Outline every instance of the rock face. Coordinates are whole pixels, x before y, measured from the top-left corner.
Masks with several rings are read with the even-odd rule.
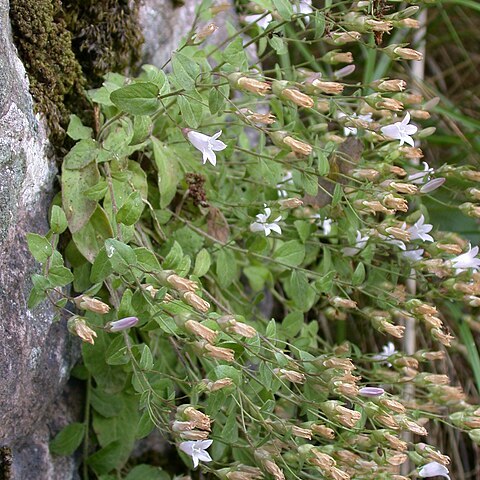
[[[77,480],[78,463],[74,457],[51,457],[47,443],[68,423],[81,420],[82,398],[81,386],[71,384],[66,388],[69,372],[79,355],[79,343],[67,333],[65,322],[54,322],[54,310],[46,302],[32,312],[26,307],[31,285],[30,276],[39,268],[28,252],[25,236],[27,232],[45,233],[48,229],[48,210],[53,195],[56,167],[43,119],[34,113],[32,97],[29,93],[27,75],[12,42],[9,18],[9,0],[0,0],[0,380],[0,447],[8,447],[0,450],[0,480],[22,480],[33,478],[37,480]],[[201,0],[187,0],[181,3],[168,0],[142,0],[139,20],[145,37],[144,54],[145,61],[161,67],[191,27],[195,9]],[[14,464],[8,468],[4,451],[12,451]],[[219,31],[212,40],[220,43],[226,34]],[[233,14],[231,9],[221,15],[217,22]]]

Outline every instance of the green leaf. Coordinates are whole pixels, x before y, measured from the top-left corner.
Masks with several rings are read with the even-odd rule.
[[[142,464],[134,467],[128,474],[125,478],[125,480],[170,480],[170,476],[164,471],[159,467],[155,467],[150,465]]]
[[[64,158],[63,163],[63,168],[73,170],[81,169],[95,161],[98,153],[98,144],[92,139],[89,138],[84,140],[79,141],[67,154]]]
[[[155,162],[158,172],[158,182],[160,194],[160,208],[164,208],[170,204],[176,193],[178,180],[177,173],[177,163],[173,154],[164,144],[155,138],[152,138],[154,156]]]
[[[153,252],[143,247],[139,247],[134,249],[135,254],[137,259],[137,264],[144,270],[155,273],[160,271],[161,269],[159,262],[157,258]]]
[[[129,246],[124,243],[114,239],[107,239],[105,242],[105,247],[106,253],[115,272],[123,274],[129,271],[129,268],[135,266],[137,262],[135,253],[133,249]]]
[[[113,271],[112,266],[106,252],[105,248],[102,248],[99,252],[94,261],[91,270],[90,279],[93,283],[97,283],[101,282],[110,275]]]
[[[304,314],[301,312],[295,311],[290,313],[283,319],[282,324],[282,328],[288,338],[292,338],[296,336],[302,328],[304,324]]]
[[[41,263],[45,263],[49,257],[53,254],[53,249],[49,241],[44,237],[40,235],[33,233],[27,233],[27,242],[29,250],[32,255],[37,261]]]
[[[144,72],[141,74],[140,78],[144,79],[151,83],[155,84],[158,87],[160,95],[161,94],[169,93],[169,86],[166,74],[161,70],[155,66],[150,64],[146,64],[141,67]]]
[[[290,20],[293,14],[293,10],[291,2],[288,0],[272,0],[274,6],[278,12],[281,17],[286,20]]]
[[[156,112],[156,111],[160,105],[158,98],[159,90],[158,86],[150,82],[137,82],[120,88],[112,92],[109,99],[121,110],[132,115],[150,115]]]
[[[68,456],[73,454],[80,445],[84,437],[85,432],[84,423],[71,423],[61,430],[50,443],[49,446],[50,452],[56,455]]]
[[[222,53],[222,57],[225,62],[231,65],[240,69],[246,68],[248,64],[247,58],[243,44],[243,39],[238,35],[225,49]]]
[[[315,29],[314,31],[315,39],[319,39],[323,37],[325,30],[325,17],[323,13],[319,11],[315,11],[314,21]]]
[[[151,117],[146,115],[135,115],[133,122],[133,136],[129,144],[130,145],[136,145],[140,144],[146,140],[151,134],[153,129],[153,123]]]
[[[333,281],[336,272],[332,270],[326,274],[321,278],[315,281],[314,285],[318,293],[326,293],[330,292],[333,286]]]
[[[218,254],[216,264],[216,270],[218,284],[222,287],[227,289],[237,276],[237,265],[235,257],[233,253],[229,250],[225,249],[221,249]]]
[[[87,189],[83,192],[85,197],[91,200],[98,201],[103,199],[108,190],[108,184],[102,177],[98,183]]]
[[[62,208],[53,204],[50,217],[50,225],[53,232],[57,234],[61,234],[67,229],[68,225],[67,221],[66,216]]]
[[[274,50],[275,50],[278,55],[282,55],[288,52],[288,50],[286,42],[281,38],[277,35],[273,35],[268,39],[269,43]]]
[[[140,366],[145,370],[151,370],[153,367],[154,362],[153,360],[153,356],[149,347],[145,344],[143,347],[140,359]]]
[[[70,120],[67,131],[67,135],[74,140],[91,139],[93,131],[91,127],[85,127],[79,117],[73,114],[70,115]]]
[[[201,103],[193,98],[187,98],[183,96],[178,96],[177,100],[180,110],[182,116],[182,120],[191,128],[197,128],[201,125],[203,117],[203,107]]]
[[[147,409],[142,415],[139,421],[137,428],[136,439],[140,439],[145,437],[149,435],[153,430],[155,427],[155,425],[151,419],[151,418],[149,413]]]
[[[177,270],[178,266],[181,262],[184,256],[183,251],[180,245],[177,241],[174,241],[173,245],[170,249],[163,263],[163,269],[170,269]]]
[[[138,191],[134,191],[134,192],[130,194],[123,205],[119,210],[117,214],[117,221],[122,223],[126,225],[132,225],[136,223],[139,219],[141,215],[144,208],[144,204],[141,195]]]
[[[82,169],[71,170],[66,168],[64,163],[62,167],[62,203],[64,211],[66,215],[70,231],[74,233],[78,231],[86,225],[97,207],[97,203],[85,197],[83,192],[99,182],[100,176],[96,163],[91,163]]]
[[[281,245],[273,254],[273,258],[286,265],[295,267],[301,264],[305,256],[305,249],[304,245],[299,242],[295,240],[291,240]]]
[[[91,390],[91,404],[95,410],[103,416],[107,418],[116,416],[120,415],[125,406],[125,403],[122,395],[113,395],[99,388],[95,388]]]
[[[352,277],[352,285],[355,286],[361,285],[365,279],[366,274],[365,267],[363,263],[359,263]]]
[[[200,277],[204,276],[209,270],[211,265],[211,257],[209,253],[206,249],[202,249],[197,255],[195,260],[195,264],[194,268],[193,275]]]
[[[230,89],[228,84],[226,85],[219,85],[214,88],[210,89],[209,98],[208,100],[209,104],[209,108],[212,115],[216,114],[223,111],[226,102],[226,98],[228,98]]]
[[[123,465],[124,447],[121,441],[116,440],[96,452],[86,460],[88,465],[94,470],[97,475],[108,473],[110,471]]]
[[[49,269],[48,276],[48,280],[51,282],[52,286],[62,287],[74,281],[74,277],[71,271],[67,268],[63,266],[54,266]]]
[[[304,272],[293,270],[290,275],[289,282],[285,284],[286,290],[289,296],[293,301],[299,310],[306,312],[312,307],[315,297],[315,290],[310,285]]]
[[[177,83],[181,86],[186,90],[194,90],[197,77],[200,73],[200,68],[198,64],[192,59],[181,53],[175,53],[172,58],[172,62],[173,72]]]
[[[318,165],[317,169],[320,176],[327,176],[330,171],[330,166],[328,158],[323,152],[317,152],[317,157]]]

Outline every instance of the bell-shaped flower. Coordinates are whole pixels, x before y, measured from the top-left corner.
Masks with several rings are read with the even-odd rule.
[[[437,462],[433,461],[425,465],[421,468],[419,472],[419,476],[423,478],[440,476],[444,477],[449,480],[450,480],[449,472],[447,468],[443,465]]]
[[[400,255],[404,258],[413,263],[422,260],[423,258],[424,249],[419,248],[421,249],[416,249],[408,250],[401,252]]]
[[[410,120],[410,114],[407,112],[404,118],[401,122],[395,122],[394,124],[385,126],[381,128],[381,132],[387,137],[391,139],[400,140],[400,146],[406,143],[414,147],[414,141],[411,135],[415,134],[418,130],[416,126],[409,124]]]
[[[271,222],[267,222],[271,214],[271,209],[265,206],[265,214],[257,214],[256,217],[257,220],[250,225],[250,231],[255,232],[264,232],[266,236],[270,235],[271,231],[281,234],[282,233],[281,228],[278,224],[282,217],[280,216]]]
[[[430,167],[429,166],[427,162],[422,162],[424,166],[424,170],[419,172],[418,172],[408,175],[407,179],[410,183],[417,184],[422,184],[427,183],[430,179],[430,175],[434,174],[434,169]]]
[[[432,236],[428,234],[433,228],[433,225],[424,223],[425,219],[423,213],[418,221],[412,226],[408,230],[411,236],[410,237],[411,240],[420,239],[429,242],[433,242],[434,240]]]
[[[469,246],[469,250],[464,253],[459,255],[451,260],[451,264],[456,270],[456,274],[460,273],[470,268],[476,271],[480,268],[480,259],[476,258],[478,254],[479,250],[478,246],[472,248],[470,243]]]
[[[360,388],[359,393],[361,396],[370,397],[377,397],[382,395],[386,392],[383,388],[377,387],[362,387],[364,388]]]
[[[366,245],[370,237],[366,236],[362,236],[362,234],[358,229],[357,231],[356,238],[354,247],[346,247],[342,249],[342,252],[344,256],[353,256],[359,253]]]
[[[214,166],[216,165],[216,156],[215,151],[221,151],[225,149],[227,145],[218,139],[222,133],[222,131],[218,132],[212,136],[209,136],[193,130],[187,130],[187,138],[192,144],[195,148],[202,152],[203,156],[203,164],[205,164],[207,160]]]
[[[206,449],[210,447],[214,440],[196,440],[194,441],[185,441],[179,444],[180,451],[181,450],[192,458],[194,468],[198,467],[199,461],[209,462],[213,461]]]

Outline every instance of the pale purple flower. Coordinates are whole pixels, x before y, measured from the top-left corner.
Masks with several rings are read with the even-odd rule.
[[[353,73],[356,69],[355,65],[351,64],[341,68],[333,73],[333,78],[336,79],[340,79],[345,77]]]
[[[427,242],[433,242],[434,240],[432,236],[428,234],[433,228],[433,225],[424,223],[425,219],[423,213],[418,221],[412,226],[407,230],[411,235],[410,240],[420,239]]]
[[[187,130],[187,138],[192,144],[195,148],[202,152],[203,156],[203,164],[205,164],[207,160],[214,166],[216,165],[216,158],[215,151],[221,151],[228,147],[227,145],[218,139],[222,133],[222,131],[218,132],[212,136],[209,136],[193,130]]]
[[[269,24],[273,21],[273,17],[270,13],[264,16],[264,13],[261,14],[257,14],[247,15],[244,20],[248,23],[256,24],[257,25],[264,30],[268,27]]]
[[[415,125],[409,125],[410,119],[410,114],[407,112],[403,120],[390,125],[385,126],[381,128],[381,132],[387,137],[391,139],[400,140],[400,146],[406,143],[414,147],[414,141],[411,135],[415,134],[418,130]]]
[[[369,397],[377,397],[382,395],[386,392],[383,388],[377,387],[364,387],[359,390],[359,394],[362,396]]]
[[[459,255],[451,260],[452,265],[456,270],[456,274],[460,273],[470,268],[476,271],[480,268],[480,259],[476,258],[479,251],[479,247],[477,246],[472,249],[471,244],[469,244],[469,250],[464,253]]]
[[[109,322],[105,325],[105,329],[109,332],[117,332],[125,330],[130,328],[134,326],[138,323],[139,319],[136,317],[127,317],[116,321],[110,322]]]
[[[400,253],[401,256],[411,262],[417,262],[423,259],[423,257],[424,249],[419,248],[419,249],[406,250],[406,251]]]
[[[430,175],[434,174],[434,169],[430,167],[429,166],[427,162],[422,162],[424,166],[424,170],[413,174],[410,174],[407,178],[408,181],[415,184],[423,184],[429,181],[430,179]]]
[[[346,247],[342,249],[342,252],[344,256],[353,256],[359,253],[366,245],[369,239],[369,236],[362,236],[361,231],[357,230],[356,238],[354,247]]]
[[[429,181],[420,188],[420,193],[429,193],[435,190],[441,186],[445,183],[446,179],[442,177],[438,177],[440,178],[436,178]]]
[[[181,442],[179,446],[180,450],[181,450],[192,458],[194,468],[198,467],[199,461],[207,462],[211,462],[212,458],[206,450],[206,449],[210,447],[214,440],[196,440],[194,441],[187,441]]]
[[[252,223],[250,226],[250,231],[255,232],[259,232],[263,231],[266,236],[270,235],[271,231],[281,234],[282,233],[281,228],[278,224],[282,217],[280,216],[276,218],[273,222],[269,223],[268,220],[271,214],[271,209],[265,206],[265,214],[257,214],[256,217],[257,221]]]
[[[425,465],[421,468],[419,472],[419,476],[424,478],[429,477],[441,476],[446,478],[446,479],[450,480],[449,472],[447,468],[443,465],[437,462],[433,461]]]

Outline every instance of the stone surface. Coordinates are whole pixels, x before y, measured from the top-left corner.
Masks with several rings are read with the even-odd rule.
[[[53,323],[53,311],[46,303],[33,311],[28,310],[26,304],[31,286],[30,276],[38,267],[28,253],[25,237],[26,232],[44,232],[48,229],[47,214],[51,200],[56,169],[50,150],[43,122],[34,113],[25,72],[11,40],[7,0],[0,0],[0,340],[0,445],[11,447],[13,454],[13,472],[11,478],[17,480],[28,478],[35,472],[35,478],[41,480],[74,478],[71,460],[50,458],[48,451],[49,426],[62,417],[68,417],[57,404],[56,417],[52,415],[52,406],[64,388],[72,361],[72,339],[68,336],[64,322]],[[57,431],[70,420],[66,420],[62,425],[56,425]]]

